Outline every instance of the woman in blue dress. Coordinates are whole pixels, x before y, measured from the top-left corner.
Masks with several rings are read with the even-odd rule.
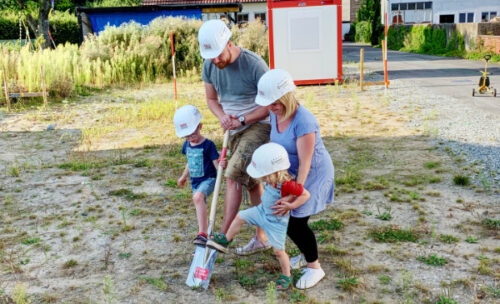
[[[298,103],[294,93],[295,87],[293,80],[287,71],[277,69],[266,72],[260,79],[258,85],[258,94],[255,102],[262,106],[267,106],[270,112],[271,132],[270,137],[271,141],[282,145],[288,152],[290,163],[289,173],[310,192],[310,198],[301,207],[291,210],[287,210],[287,204],[280,204],[279,200],[274,208],[276,214],[280,215],[290,213],[290,219],[287,234],[298,247],[301,254],[291,259],[290,264],[292,269],[297,269],[306,266],[300,279],[296,282],[296,287],[302,289],[310,288],[317,284],[325,275],[320,265],[318,257],[317,241],[313,232],[308,225],[309,218],[325,209],[326,205],[334,201],[334,168],[331,158],[322,141],[318,121],[310,111]]]

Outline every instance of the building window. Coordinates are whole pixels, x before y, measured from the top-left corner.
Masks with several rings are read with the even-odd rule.
[[[400,10],[407,10],[407,3],[400,3]]]
[[[439,23],[455,23],[454,21],[455,15],[451,14],[452,15],[440,15],[439,18]]]
[[[424,9],[424,2],[417,2],[416,6],[417,4],[417,9],[421,10]]]
[[[459,16],[459,23],[466,23],[466,13],[460,13]]]
[[[415,10],[416,7],[416,3],[408,3],[408,10]]]
[[[260,19],[261,22],[265,24],[266,22],[266,13],[254,13],[254,16],[255,20]]]
[[[425,9],[432,9],[432,2],[425,2]]]
[[[240,24],[247,23],[249,19],[248,20],[249,16],[248,13],[240,13],[238,14],[237,15],[237,23]]]
[[[399,5],[397,4],[391,4],[391,10],[394,11],[398,11],[399,9]]]
[[[497,12],[482,12],[481,17],[481,22],[489,22],[489,21],[497,16]]]
[[[474,21],[474,13],[467,13],[467,22],[469,23],[473,23]]]

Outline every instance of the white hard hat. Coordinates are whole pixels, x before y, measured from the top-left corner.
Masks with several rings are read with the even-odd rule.
[[[284,147],[276,143],[268,143],[261,146],[254,151],[250,165],[248,165],[247,169],[247,173],[253,178],[258,178],[272,174],[272,173],[287,169],[291,166],[289,161],[288,154]]]
[[[287,93],[292,91],[296,89],[296,87],[291,76],[287,71],[280,69],[274,69],[265,73],[260,79],[258,83],[258,93],[255,102],[259,105],[263,106],[267,106],[273,103]]]
[[[175,113],[173,118],[176,134],[179,137],[184,137],[189,135],[193,133],[196,129],[201,121],[202,117],[201,113],[195,106],[191,105],[185,105],[178,109]]]
[[[209,20],[202,25],[200,29],[198,34],[198,38],[201,56],[205,59],[211,59],[219,56],[227,44],[232,34],[231,32],[224,22],[220,20]]]

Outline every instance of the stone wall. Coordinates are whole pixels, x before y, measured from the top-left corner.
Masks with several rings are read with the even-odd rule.
[[[500,36],[500,23],[496,22],[490,22],[488,23],[468,23],[456,24],[457,31],[461,33],[464,39],[466,50],[470,50],[478,44],[480,36]],[[492,41],[496,41],[495,37]],[[486,39],[480,38],[484,41]]]

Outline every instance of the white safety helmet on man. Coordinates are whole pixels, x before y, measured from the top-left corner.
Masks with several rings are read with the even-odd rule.
[[[288,154],[284,147],[279,144],[271,142],[263,145],[257,148],[253,153],[251,162],[247,168],[247,173],[253,178],[258,178],[272,174],[279,171],[288,169],[290,165]]]
[[[231,32],[224,22],[220,20],[210,20],[202,24],[198,34],[198,38],[201,56],[205,59],[212,59],[217,57],[220,55],[227,44],[232,34]]]
[[[291,76],[287,71],[280,69],[274,69],[265,73],[260,79],[258,83],[258,91],[257,96],[255,101],[258,105],[263,106],[267,106],[273,103],[287,93],[292,91],[296,89],[296,87]]]
[[[202,116],[199,110],[195,106],[191,105],[185,105],[178,109],[175,113],[173,118],[176,134],[179,137],[184,137],[189,135],[193,133],[201,122]]]

